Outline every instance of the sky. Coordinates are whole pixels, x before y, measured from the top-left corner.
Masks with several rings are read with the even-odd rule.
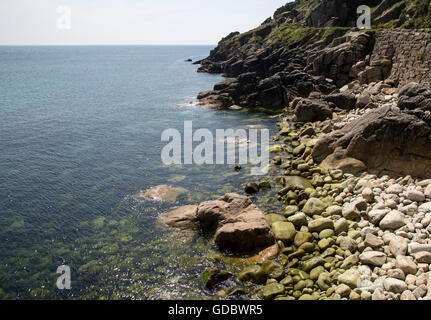
[[[217,44],[220,39],[233,31],[245,32],[259,25],[289,0],[103,0],[0,0],[0,45],[113,45],[176,44],[186,45],[197,44]]]

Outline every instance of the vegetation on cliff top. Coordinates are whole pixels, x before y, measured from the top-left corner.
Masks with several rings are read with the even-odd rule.
[[[392,28],[431,28],[431,2],[427,0],[387,0],[383,1],[377,0],[298,0],[287,4],[275,11],[273,18],[269,18],[260,26],[247,32],[235,35],[224,40],[225,44],[234,48],[238,48],[247,45],[269,46],[280,43],[284,44],[301,41],[311,36],[315,39],[324,40],[336,33],[338,36],[356,25],[356,8],[360,5],[366,5],[371,6],[373,29]]]

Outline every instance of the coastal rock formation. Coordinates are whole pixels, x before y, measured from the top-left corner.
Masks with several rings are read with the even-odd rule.
[[[328,103],[324,101],[311,99],[296,99],[292,105],[295,109],[296,120],[299,122],[311,122],[322,121],[328,118],[332,118],[332,111]]]
[[[200,66],[199,72],[219,73],[229,78],[198,97],[203,105],[218,108],[228,108],[233,105],[250,108],[261,107],[276,109],[285,108],[296,96],[307,98],[311,92],[316,91],[328,94],[348,83],[357,80],[363,84],[367,84],[388,79],[396,85],[403,85],[410,81],[417,81],[431,85],[431,43],[430,32],[423,30],[409,31],[392,27],[421,28],[430,27],[430,11],[421,0],[351,0],[347,1],[335,0],[297,0],[278,9],[273,16],[256,28],[244,33],[234,32],[223,38],[207,58],[197,62]],[[366,5],[372,8],[373,23],[389,27],[375,31],[355,29],[357,20],[356,9],[361,5]]]
[[[265,216],[256,205],[254,205],[248,197],[235,194],[227,194],[217,200],[204,202],[197,206],[187,206],[179,208],[161,215],[160,220],[164,223],[171,227],[183,229],[197,229],[205,233],[214,233],[213,239],[218,248],[222,250],[235,251],[251,251],[257,248],[269,246],[275,244],[275,239],[270,227]]]
[[[430,138],[431,130],[431,119],[421,112],[411,113],[405,112],[396,107],[387,106],[379,108],[350,123],[340,130],[325,136],[318,141],[312,152],[313,159],[319,163],[335,152],[342,158],[352,158],[362,161],[370,171],[379,172],[390,172],[405,175],[409,174],[419,177],[425,177],[430,176],[429,169],[431,165],[431,142]]]
[[[278,134],[273,138],[277,143],[270,148],[272,153],[278,153],[272,162],[274,171],[280,173],[271,185],[283,207],[282,211],[267,215],[280,251],[277,262],[267,260],[268,265],[255,264],[244,269],[238,277],[240,281],[266,284],[259,293],[266,299],[291,300],[431,300],[431,178],[431,89],[431,33],[426,30],[402,30],[393,27],[429,27],[430,16],[427,4],[419,0],[349,1],[327,0],[298,0],[284,6],[257,28],[243,34],[233,33],[223,39],[207,58],[200,62],[200,72],[222,73],[228,78],[201,97],[214,97],[206,102],[227,109],[232,105],[248,108],[261,107],[280,110]],[[374,27],[372,31],[354,29],[357,15],[351,9],[361,5],[371,6],[373,19],[388,29]],[[208,225],[218,230],[219,225],[216,218],[208,218]],[[266,273],[269,265],[275,271]]]

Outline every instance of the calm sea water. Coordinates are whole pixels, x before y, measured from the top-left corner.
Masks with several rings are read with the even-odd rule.
[[[241,191],[244,183],[252,180],[246,172],[236,173],[231,166],[164,166],[159,158],[164,144],[160,140],[161,132],[168,128],[182,129],[184,120],[192,120],[195,128],[236,128],[265,123],[271,126],[274,121],[265,116],[240,112],[218,112],[177,105],[191,101],[201,91],[210,89],[222,77],[196,73],[196,67],[183,61],[188,58],[195,60],[207,56],[211,47],[187,46],[131,47],[0,47],[0,299],[33,298],[37,299],[68,298],[97,299],[168,299],[213,298],[214,292],[203,290],[199,276],[206,266],[217,264],[208,257],[213,250],[207,240],[199,236],[186,237],[157,223],[157,215],[175,206],[209,200],[231,191]],[[141,190],[161,184],[183,187],[189,191],[174,204],[138,200],[133,196]],[[71,267],[72,290],[59,291],[56,287],[57,267],[64,264]]]

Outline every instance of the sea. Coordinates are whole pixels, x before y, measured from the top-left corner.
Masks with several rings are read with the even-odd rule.
[[[222,76],[195,72],[198,66],[186,61],[206,58],[212,46],[1,46],[0,51],[0,299],[220,299],[216,291],[203,288],[201,273],[208,267],[227,267],[207,236],[181,232],[167,228],[157,220],[160,214],[176,207],[215,199],[228,192],[243,192],[245,183],[255,181],[246,166],[240,171],[235,170],[234,165],[166,165],[161,159],[161,152],[166,143],[161,140],[162,131],[169,129],[183,130],[185,121],[193,121],[193,128],[219,129],[264,127],[274,130],[276,120],[267,114],[249,111],[218,111],[196,106],[195,102],[198,92],[212,89],[215,83],[223,80]],[[173,203],[143,199],[135,196],[141,191],[159,185],[169,185],[187,190]],[[60,265],[70,269],[70,287],[59,285]],[[267,213],[274,209],[268,205]]]

